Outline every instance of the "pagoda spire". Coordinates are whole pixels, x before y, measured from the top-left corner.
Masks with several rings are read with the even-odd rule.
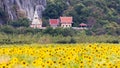
[[[33,19],[31,25],[32,28],[42,28],[42,21],[38,14],[37,7],[35,10]]]

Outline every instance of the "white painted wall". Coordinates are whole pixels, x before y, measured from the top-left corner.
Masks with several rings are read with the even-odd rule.
[[[37,11],[35,11],[32,23],[30,27],[35,28],[42,28],[42,21],[39,17]]]
[[[61,27],[66,28],[72,27],[72,24],[61,24]]]

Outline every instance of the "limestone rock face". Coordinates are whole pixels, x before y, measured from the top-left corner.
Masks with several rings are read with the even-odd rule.
[[[6,12],[7,12],[7,13],[9,17],[9,19],[14,20],[19,18],[20,17],[26,17],[31,20],[33,19],[35,10],[37,9],[38,14],[41,19],[42,15],[42,10],[43,12],[46,6],[46,0],[0,0],[0,8],[4,9],[2,10]]]

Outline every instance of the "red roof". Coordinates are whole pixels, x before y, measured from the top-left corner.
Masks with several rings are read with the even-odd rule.
[[[72,23],[73,22],[73,18],[71,17],[60,17],[61,24],[62,23]]]
[[[58,25],[59,24],[59,20],[57,19],[49,19],[50,26],[51,25]]]
[[[83,23],[81,23],[80,26],[87,26],[87,24]]]

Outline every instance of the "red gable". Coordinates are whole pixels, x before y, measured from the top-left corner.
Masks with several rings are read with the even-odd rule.
[[[73,22],[73,18],[71,17],[60,17],[61,23],[72,23]]]
[[[51,25],[58,25],[59,24],[59,20],[57,19],[49,19],[50,26]]]

